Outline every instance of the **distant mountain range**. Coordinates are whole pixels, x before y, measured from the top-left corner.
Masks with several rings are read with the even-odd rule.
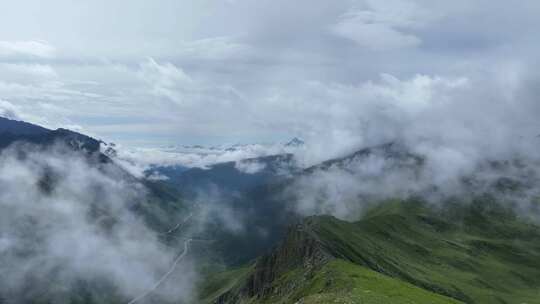
[[[133,165],[139,170],[150,169],[149,172],[155,172],[155,168],[160,168],[167,172],[171,173],[177,169],[181,171],[185,168],[196,168],[207,169],[212,166],[217,164],[277,155],[294,154],[305,148],[304,143],[297,138],[284,143],[270,143],[240,144],[213,146],[191,145],[160,147],[162,148],[128,148],[116,145],[112,143],[102,143],[102,149],[105,154],[128,166]]]
[[[486,160],[469,176],[463,176],[460,183],[464,190],[436,201],[426,200],[424,194],[438,192],[437,185],[429,183],[400,196],[382,199],[357,192],[347,197],[339,192],[342,186],[352,191],[366,186],[377,186],[364,171],[373,169],[373,162],[380,161],[386,164],[380,171],[381,175],[398,171],[411,172],[406,177],[414,178],[421,175],[427,161],[425,157],[411,152],[407,147],[396,142],[363,148],[342,157],[328,160],[307,168],[299,168],[289,150],[304,147],[304,142],[296,138],[280,146],[279,153],[242,157],[247,154],[236,152],[259,148],[252,146],[235,146],[224,148],[184,147],[171,153],[236,153],[242,158],[215,158],[201,166],[184,166],[177,163],[147,165],[144,177],[134,176],[120,165],[123,151],[114,145],[65,129],[51,130],[23,122],[0,118],[0,149],[15,147],[42,150],[59,145],[88,159],[88,163],[106,174],[115,173],[111,180],[144,188],[149,194],[131,201],[130,212],[139,217],[154,231],[164,246],[179,249],[188,248],[186,239],[194,240],[189,249],[189,256],[202,276],[194,292],[198,299],[190,303],[245,304],[276,303],[291,304],[340,303],[539,303],[540,277],[540,228],[533,217],[540,212],[540,197],[536,197],[538,186],[536,172],[518,160]],[[128,301],[114,292],[115,287],[86,282],[77,282],[56,292],[64,293],[68,303],[115,303]],[[324,210],[307,217],[295,209],[306,200],[306,196],[313,197],[316,203],[346,203],[366,206],[362,213],[348,221],[334,217]],[[52,303],[49,286],[28,285],[29,301],[33,303]],[[95,208],[93,215],[105,228],[115,224],[104,208]],[[54,190],[54,174],[47,168],[43,183],[46,195]],[[510,196],[530,203],[526,217]],[[351,177],[344,186],[333,174]],[[413,180],[391,179],[393,183],[412,184]],[[0,303],[11,303],[4,295],[0,294]],[[148,298],[150,302],[163,303],[155,298]]]
[[[175,185],[179,188],[184,190],[186,194],[194,195],[198,192],[207,190],[212,187],[216,187],[224,194],[227,192],[240,192],[271,182],[273,179],[280,178],[290,175],[299,170],[296,165],[292,154],[275,155],[244,159],[245,160],[227,162],[210,165],[206,168],[188,168],[181,166],[154,167],[146,171],[147,176],[163,176],[167,178],[166,182]]]

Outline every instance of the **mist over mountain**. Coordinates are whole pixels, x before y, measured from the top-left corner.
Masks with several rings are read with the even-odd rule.
[[[0,304],[144,304],[252,304],[403,303],[540,304],[540,35],[540,1],[518,1],[458,0],[449,2],[422,0],[256,0],[197,1],[193,0],[39,1],[0,1],[0,91]]]
[[[103,152],[115,159],[135,175],[150,175],[159,171],[182,171],[189,168],[199,168],[204,170],[221,163],[238,163],[239,170],[257,171],[256,166],[245,166],[243,160],[250,159],[254,160],[248,163],[255,163],[255,159],[259,158],[263,159],[278,155],[286,155],[298,153],[303,149],[303,145],[298,144],[292,145],[288,142],[286,143],[248,144],[238,144],[206,147],[200,145],[159,148],[142,148],[132,149],[119,146],[111,143],[102,145]]]
[[[501,216],[536,230],[540,220],[539,163],[534,157],[517,157],[506,159],[484,159],[466,171],[458,171],[453,176],[435,166],[430,154],[419,154],[405,144],[396,142],[360,149],[354,153],[303,168],[298,159],[302,154],[281,154],[213,164],[206,167],[154,166],[141,176],[131,174],[122,159],[108,149],[113,147],[81,134],[65,130],[52,131],[22,122],[2,119],[11,144],[2,150],[1,163],[4,215],[2,219],[2,259],[4,282],[1,293],[6,302],[21,303],[43,297],[46,301],[76,302],[80,300],[111,303],[140,297],[146,301],[193,303],[203,298],[234,303],[244,297],[267,297],[267,290],[281,290],[274,281],[286,272],[273,268],[298,265],[287,258],[265,266],[266,255],[281,254],[275,246],[284,243],[300,251],[295,259],[312,259],[304,254],[304,241],[291,241],[291,229],[306,216],[330,215],[353,222],[372,216],[392,200],[419,201],[436,214],[450,212],[466,218],[470,225],[485,225],[486,229],[506,229],[511,235],[513,229],[504,222],[497,228],[491,217]],[[261,280],[248,291],[225,288],[213,297],[208,294],[212,277],[252,263],[254,272],[241,268],[247,280]],[[474,295],[463,289],[456,291],[441,290],[421,284],[407,275],[359,261],[360,265],[450,298],[472,301]],[[336,254],[334,245],[325,245],[324,259],[311,262],[315,266],[301,270],[308,278],[333,259],[345,257]],[[244,288],[239,277],[227,273],[230,288]],[[258,267],[269,267],[271,275],[260,278]],[[512,250],[532,250],[530,258],[536,259],[536,249],[519,247]],[[511,263],[504,257],[499,257],[498,263]],[[406,222],[412,230],[419,224]],[[27,265],[23,270],[16,265]],[[291,296],[283,294],[283,300]]]
[[[333,244],[348,228],[329,238],[318,230],[298,239],[291,227],[311,225],[307,217],[326,227],[328,216],[368,226],[356,233],[370,233],[372,225],[383,225],[383,229],[389,229],[386,218],[373,215],[396,203],[394,212],[401,217],[424,217],[423,212],[404,213],[399,205],[417,201],[433,214],[424,219],[431,225],[456,225],[455,220],[466,225],[430,231],[430,237],[405,234],[408,229],[420,229],[419,222],[407,220],[393,232],[395,238],[405,236],[413,242],[433,242],[454,231],[472,239],[478,238],[477,230],[493,230],[486,245],[467,242],[458,245],[469,250],[463,263],[471,264],[482,249],[504,267],[534,267],[539,253],[532,240],[536,238],[540,218],[539,159],[529,150],[539,143],[520,137],[521,146],[504,147],[498,152],[464,158],[439,147],[433,150],[403,140],[367,147],[312,165],[305,161],[311,145],[296,138],[281,145],[236,145],[226,148],[183,147],[169,150],[169,162],[158,162],[164,158],[127,158],[121,148],[69,130],[51,130],[24,122],[2,118],[1,186],[4,190],[1,201],[6,211],[2,220],[2,271],[4,278],[0,294],[6,303],[21,303],[37,300],[67,302],[114,303],[128,300],[194,303],[201,300],[219,303],[234,303],[250,298],[259,298],[263,301],[296,301],[300,297],[309,298],[310,292],[288,293],[302,287],[288,284],[289,266],[307,283],[322,270],[341,273],[339,259],[389,277],[384,284],[409,284],[403,297],[432,299],[437,294],[463,302],[492,301],[482,295],[497,284],[473,290],[448,284],[435,278],[420,278],[412,269],[388,263],[393,259],[407,256],[412,264],[419,261],[407,249],[395,256],[374,255],[365,244]],[[487,273],[479,266],[464,270],[426,246],[423,250],[433,253],[434,263],[447,263],[457,268],[456,281],[462,270],[482,281]],[[507,235],[519,235],[519,243],[532,244],[508,249],[530,261],[522,264],[504,254],[496,244],[507,243]],[[516,279],[525,281],[529,289],[517,294],[527,299],[536,285],[535,272]],[[369,257],[340,252],[337,246],[356,246]],[[514,277],[506,270],[500,270],[495,276]],[[438,223],[445,214],[454,218],[450,222]],[[212,283],[215,276],[225,276],[223,281]],[[500,294],[497,299],[507,299],[509,292]],[[192,163],[182,163],[187,154]],[[422,265],[433,272],[437,267]],[[281,294],[277,299],[268,292]],[[377,246],[388,246],[376,240]]]

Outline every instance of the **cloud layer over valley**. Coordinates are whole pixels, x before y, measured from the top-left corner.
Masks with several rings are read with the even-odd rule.
[[[18,146],[3,151],[0,155],[0,204],[3,211],[0,217],[0,282],[0,293],[7,303],[23,303],[37,297],[57,302],[64,302],[84,297],[98,301],[113,297],[118,301],[127,301],[145,292],[167,271],[182,248],[169,248],[158,238],[158,234],[147,226],[141,216],[132,211],[133,205],[145,199],[146,192],[143,186],[125,177],[120,169],[110,165],[90,163],[87,158],[60,147],[44,151],[31,146],[22,148]],[[181,264],[183,276],[175,278],[174,287],[164,285],[153,295],[164,301],[190,300],[194,275],[191,264]]]

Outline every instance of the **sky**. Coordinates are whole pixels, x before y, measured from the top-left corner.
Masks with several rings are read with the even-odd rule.
[[[540,108],[535,96],[540,96],[539,56],[540,52],[540,1],[524,0],[510,4],[500,1],[474,0],[439,1],[425,0],[297,0],[161,0],[157,1],[135,0],[53,0],[49,1],[22,0],[0,2],[0,114],[53,128],[66,127],[112,142],[134,147],[153,147],[173,145],[269,142],[284,141],[296,136],[313,144],[312,152],[325,151],[330,156],[365,145],[379,143],[401,137],[417,140],[425,137],[463,144],[489,136],[491,143],[503,140],[506,135],[531,138],[540,127],[536,121]]]

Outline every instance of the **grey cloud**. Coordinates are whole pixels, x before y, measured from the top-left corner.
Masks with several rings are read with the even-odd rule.
[[[215,143],[262,140],[273,141],[300,134],[312,137],[310,142],[330,143],[330,148],[314,148],[322,152],[320,159],[348,151],[372,135],[362,135],[357,131],[374,124],[361,113],[382,116],[389,114],[364,108],[368,83],[380,83],[379,76],[383,72],[405,83],[419,74],[432,79],[469,79],[489,93],[492,89],[503,90],[507,84],[494,79],[490,75],[521,74],[512,67],[513,61],[526,66],[537,61],[538,42],[531,32],[537,22],[535,1],[525,1],[511,7],[479,1],[455,1],[451,3],[436,3],[429,1],[394,1],[381,3],[373,1],[304,1],[292,3],[284,1],[246,1],[220,2],[190,1],[150,3],[121,1],[110,4],[98,1],[82,9],[81,5],[60,1],[43,8],[38,17],[32,8],[17,22],[12,18],[3,22],[22,23],[15,32],[6,34],[6,41],[30,41],[35,38],[46,39],[56,50],[54,58],[3,60],[6,73],[0,79],[0,97],[18,106],[25,115],[45,124],[79,125],[86,132],[130,145],[196,142]],[[335,35],[336,26],[343,23],[352,38],[362,39],[365,27],[383,31],[376,35],[387,52],[374,51],[363,42],[359,44]],[[124,6],[125,12],[122,25],[118,26],[109,13]],[[27,4],[10,4],[13,15],[22,15],[23,7],[34,7]],[[72,13],[53,18],[58,7],[63,5],[64,10]],[[22,22],[35,17],[47,30],[37,28],[37,21]],[[44,102],[63,111],[37,106]],[[375,126],[390,133],[393,126]],[[78,24],[77,32],[64,24]],[[89,19],[100,21],[96,28]],[[513,20],[504,26],[500,20]],[[46,33],[59,33],[54,39]],[[409,46],[398,50],[391,48]]]

